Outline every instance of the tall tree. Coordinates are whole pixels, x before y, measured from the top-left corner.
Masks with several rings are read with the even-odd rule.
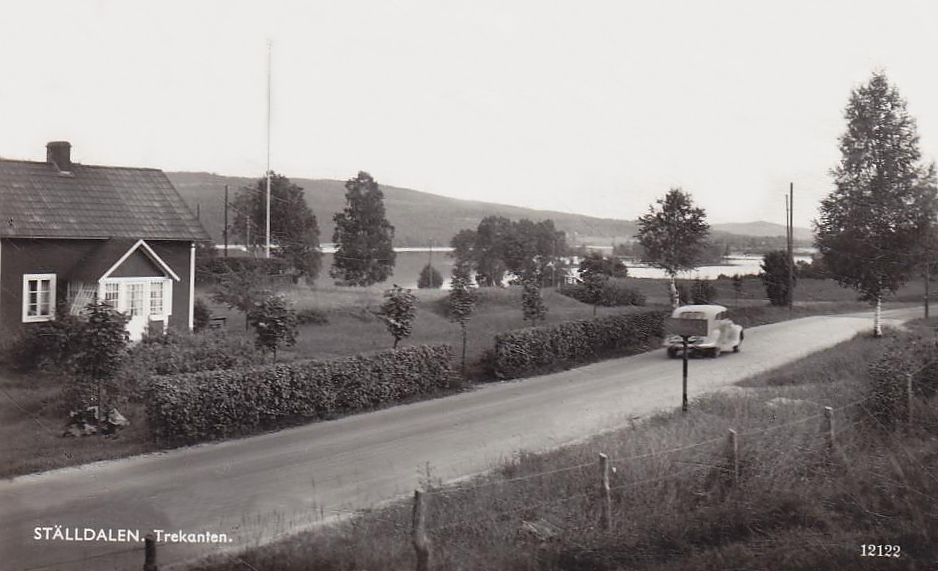
[[[883,297],[894,292],[909,279],[920,260],[920,248],[935,212],[936,185],[934,163],[922,164],[916,124],[908,112],[905,101],[882,73],[875,73],[869,81],[852,92],[844,114],[848,127],[840,139],[841,161],[831,172],[836,188],[821,202],[820,219],[815,222],[815,242],[830,273],[843,286],[855,288],[863,299],[875,304],[874,336],[881,336],[881,305]]]
[[[333,239],[337,247],[330,275],[353,286],[366,286],[386,281],[393,272],[396,255],[393,249],[394,227],[386,218],[383,195],[378,184],[367,172],[361,171],[355,178],[346,181],[346,208],[334,216],[335,228]]]
[[[637,238],[645,253],[643,260],[665,271],[670,279],[670,290],[672,306],[676,308],[679,302],[675,279],[676,274],[681,271],[693,269],[698,266],[702,255],[706,251],[709,228],[704,209],[694,206],[691,195],[678,188],[672,188],[664,198],[656,201],[657,207],[649,206],[649,213],[639,218],[639,232]]]
[[[507,269],[505,258],[505,252],[506,244],[512,232],[511,220],[498,216],[487,216],[481,220],[477,228],[473,252],[473,260],[475,265],[476,279],[480,286],[501,286]]]
[[[321,266],[321,256],[319,238],[320,233],[316,217],[306,202],[303,188],[294,184],[285,176],[272,172],[270,210],[272,255],[285,260],[300,276],[312,280],[318,276]],[[235,213],[233,231],[252,248],[266,244],[266,177],[257,180],[255,184],[241,189],[231,206]]]
[[[469,319],[475,308],[476,298],[471,276],[471,266],[467,261],[454,265],[452,272],[451,288],[449,294],[449,317],[460,325],[462,336],[462,355],[461,364],[463,375],[465,375],[466,365],[467,326]]]

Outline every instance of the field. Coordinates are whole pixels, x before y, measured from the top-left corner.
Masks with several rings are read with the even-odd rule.
[[[748,569],[931,569],[938,560],[938,516],[934,509],[938,486],[933,465],[938,457],[938,418],[933,399],[916,403],[911,424],[888,429],[873,414],[867,367],[887,352],[923,341],[933,364],[938,358],[930,322],[914,333],[888,331],[885,340],[861,336],[787,367],[746,379],[735,390],[694,400],[689,414],[671,413],[549,453],[522,455],[481,478],[447,487],[433,480],[431,465],[424,483],[426,502],[425,530],[433,547],[433,569],[448,570],[555,568],[573,570],[651,569],[658,571]],[[197,571],[268,569],[299,571],[334,569],[413,569],[412,502],[401,502],[271,544],[193,566]],[[609,455],[610,529],[605,526],[599,453]],[[823,405],[833,407],[834,447],[830,448]],[[886,546],[899,557],[869,556],[869,543]],[[728,428],[737,430],[737,456],[728,442]]]

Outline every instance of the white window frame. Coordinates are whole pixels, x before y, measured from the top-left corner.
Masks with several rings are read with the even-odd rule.
[[[131,282],[136,283],[144,283],[143,296],[143,304],[144,316],[153,321],[164,320],[172,315],[173,286],[172,279],[168,277],[112,277],[99,280],[99,298],[103,300],[107,284],[118,284],[118,305],[115,309],[129,315],[129,301],[127,284]],[[163,296],[162,313],[151,313],[150,297],[152,283],[162,283]]]
[[[24,323],[53,321],[55,319],[56,307],[56,299],[57,277],[55,273],[43,273],[41,274],[23,274],[23,281],[22,320]],[[48,281],[50,289],[49,310],[49,314],[29,315],[29,297],[30,291],[29,286],[32,281],[37,282],[37,296],[38,296],[41,290],[39,284],[44,281]],[[37,312],[41,306],[41,301],[37,298]]]

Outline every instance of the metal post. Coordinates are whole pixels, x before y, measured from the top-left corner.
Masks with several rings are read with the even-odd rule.
[[[829,406],[824,406],[824,413],[825,423],[824,430],[826,437],[827,445],[830,451],[833,451],[835,443],[835,434],[834,425],[833,408]]]
[[[148,533],[145,537],[145,561],[143,567],[143,571],[158,571],[156,553],[156,541],[153,533]]]
[[[224,245],[224,256],[227,260],[228,256],[228,211],[229,191],[229,187],[226,183],[225,187],[224,202],[224,227],[223,231]]]
[[[688,409],[687,382],[688,374],[688,336],[682,336],[683,350],[683,362],[682,385],[683,388],[682,393],[682,412],[686,413]]]

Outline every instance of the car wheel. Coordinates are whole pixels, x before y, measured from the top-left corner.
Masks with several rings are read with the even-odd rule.
[[[677,349],[673,347],[669,347],[667,350],[667,354],[669,358],[673,358],[672,359],[677,357],[678,351]]]
[[[710,355],[712,358],[716,358],[720,356],[721,352],[721,351],[720,347],[714,347],[711,351]]]
[[[737,345],[733,347],[733,351],[734,353],[738,353],[740,350],[740,345],[737,344]]]

